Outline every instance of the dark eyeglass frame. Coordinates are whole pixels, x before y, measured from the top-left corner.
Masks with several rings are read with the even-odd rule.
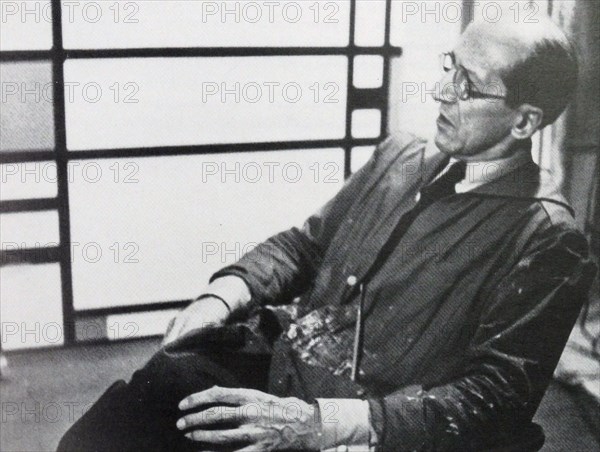
[[[457,99],[464,101],[471,99],[506,99],[507,95],[500,95],[487,93],[473,89],[473,84],[468,75],[468,71],[462,66],[456,64],[455,56],[454,52],[445,52],[440,55],[442,68],[444,72],[449,72],[453,69],[455,71],[453,77],[453,85],[456,87]],[[461,85],[458,81],[459,75],[463,77],[466,82],[466,89],[461,89]],[[448,61],[451,61],[451,66],[448,66]]]

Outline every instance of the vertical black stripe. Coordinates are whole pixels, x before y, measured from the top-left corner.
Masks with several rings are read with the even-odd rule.
[[[385,91],[385,95],[381,107],[381,136],[384,136],[388,131],[388,122],[390,103],[390,83],[391,59],[393,55],[390,39],[391,31],[391,10],[392,0],[386,0],[385,36],[384,45],[384,62],[382,86]]]
[[[61,1],[55,0],[52,4],[52,25],[53,47],[52,51],[53,71],[53,97],[55,145],[57,164],[58,204],[59,224],[61,281],[64,341],[66,345],[73,343],[75,339],[73,292],[72,286],[71,249],[68,184],[68,157],[66,145],[66,131],[64,93],[64,68],[65,54],[62,41],[62,30]]]
[[[356,0],[351,0],[350,5],[349,38],[348,74],[347,83],[347,97],[346,126],[346,131],[345,136],[346,144],[344,148],[344,172],[345,178],[349,177],[351,173],[351,160],[352,138],[351,132],[352,112],[354,107],[353,96],[353,82],[354,60],[354,55],[356,55],[355,35],[356,21]]]
[[[463,0],[463,11],[461,27],[461,31],[464,31],[469,24],[473,21],[475,12],[475,7],[474,0]]]

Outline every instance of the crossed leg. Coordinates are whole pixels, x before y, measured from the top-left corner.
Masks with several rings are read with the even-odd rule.
[[[218,332],[191,334],[158,351],[143,368],[134,373],[129,384],[122,380],[115,382],[85,414],[69,430],[63,437],[58,447],[58,452],[66,452],[191,451],[198,451],[198,445],[185,438],[175,425],[181,414],[177,406],[184,397],[217,385],[227,387],[242,387],[266,391],[271,356],[264,349],[254,350],[247,346],[246,331],[236,328],[226,328]]]

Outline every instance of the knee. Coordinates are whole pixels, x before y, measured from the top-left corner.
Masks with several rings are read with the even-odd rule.
[[[162,405],[177,405],[180,400],[192,393],[207,389],[216,384],[236,386],[238,382],[230,375],[228,371],[217,363],[217,359],[211,355],[189,352],[174,352],[167,348],[163,348],[154,355],[143,368],[134,373],[130,383],[131,389],[139,398],[158,402]]]

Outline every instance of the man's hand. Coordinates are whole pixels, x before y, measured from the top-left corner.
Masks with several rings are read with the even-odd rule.
[[[239,452],[271,450],[319,450],[320,424],[317,408],[297,398],[280,398],[254,389],[234,389],[215,386],[207,390],[190,395],[180,402],[179,409],[186,411],[194,410],[178,420],[177,427],[187,432],[185,436],[208,447],[233,449]]]
[[[194,302],[177,314],[171,321],[168,327],[163,340],[163,345],[166,345],[194,329],[200,329],[209,326],[216,326],[224,324],[228,317],[230,312],[226,305],[220,299],[213,297],[207,297]]]

